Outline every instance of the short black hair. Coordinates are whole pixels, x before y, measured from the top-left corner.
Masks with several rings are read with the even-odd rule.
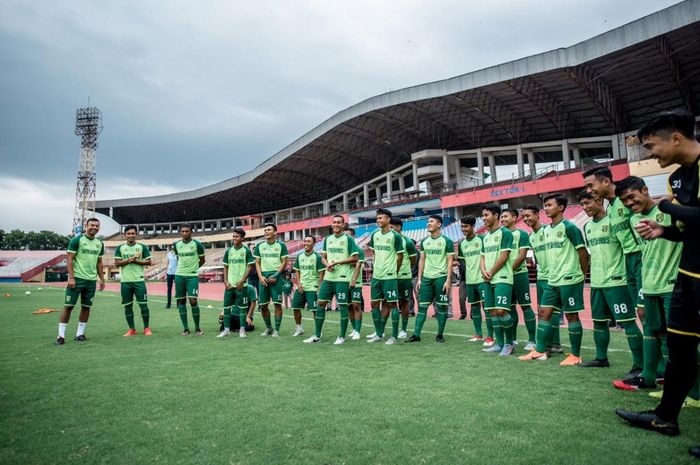
[[[100,221],[99,219],[95,217],[90,217],[92,218],[88,218],[85,223],[86,225],[91,222],[95,222],[100,223]]]
[[[496,204],[492,203],[493,204],[486,204],[482,206],[482,211],[486,210],[491,212],[493,214],[499,215],[500,217],[501,210],[500,206]]]
[[[502,214],[503,212],[507,212],[509,213],[517,219],[519,216],[519,212],[517,209],[513,208],[507,208],[502,210]]]
[[[399,218],[394,218],[392,217],[390,221],[390,224],[394,226],[404,227],[403,226],[403,221]]]
[[[580,202],[585,199],[589,199],[591,200],[595,199],[595,197],[592,193],[585,189],[576,194],[579,201]]]
[[[246,234],[245,230],[239,228],[232,230],[232,234],[238,234],[241,238],[245,238]]]
[[[347,233],[348,232],[355,234],[355,229],[351,227],[347,226],[347,223],[344,229]]]
[[[589,176],[594,175],[599,182],[606,178],[613,182],[613,176],[610,169],[605,166],[597,166],[586,170],[583,174],[584,179]]]
[[[316,241],[316,238],[312,235],[307,235],[306,237],[305,235],[304,241],[307,238],[311,238],[313,243],[317,242]]]
[[[532,211],[536,214],[539,214],[540,208],[537,206],[533,204],[530,204],[523,207],[522,210],[528,210]]]
[[[553,193],[546,195],[543,199],[543,203],[547,201],[547,200],[554,199],[557,203],[559,206],[563,206],[565,210],[568,205],[568,200],[563,194],[559,193]]]
[[[430,214],[429,219],[433,219],[438,222],[439,222],[441,226],[443,224],[443,220],[441,216],[437,215],[431,215]]]
[[[665,111],[658,114],[650,121],[638,130],[637,136],[641,143],[645,137],[657,135],[666,138],[673,132],[680,132],[686,138],[694,140],[695,126],[695,119],[692,113],[684,109],[673,109],[675,110]],[[664,133],[662,136],[660,133]]]
[[[272,223],[265,223],[264,226],[264,228],[270,227],[273,228],[274,231],[277,231],[277,227],[276,224]]]
[[[641,191],[646,185],[643,179],[639,177],[634,176],[630,176],[625,178],[616,184],[615,189],[615,195],[619,198],[626,190],[636,190]]]
[[[129,225],[125,226],[124,230],[124,234],[125,233],[131,230],[135,230],[138,234],[138,230],[137,226],[132,224],[133,225]]]
[[[334,215],[333,215],[332,219],[339,218],[343,221],[344,224],[345,222],[345,217],[341,214],[336,214]]]
[[[476,220],[475,216],[471,215],[465,215],[460,220],[462,224],[467,224],[473,226],[475,226],[476,222]]]
[[[391,219],[392,218],[392,214],[390,210],[381,208],[376,211],[376,216],[382,215],[386,215],[387,216]]]
[[[186,223],[179,226],[179,231],[182,231],[183,228],[186,228],[191,230],[192,231],[193,229],[191,225],[187,223]]]

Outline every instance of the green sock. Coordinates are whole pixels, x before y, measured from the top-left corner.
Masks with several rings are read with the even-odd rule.
[[[382,333],[381,324],[381,311],[379,308],[375,308],[373,307],[371,312],[372,314],[373,323],[375,328],[375,334],[379,335]]]
[[[624,329],[629,348],[632,354],[633,365],[640,368],[643,367],[643,337],[641,332],[635,320],[635,321],[629,321],[621,322],[620,324]]]
[[[193,307],[192,305],[192,314],[196,331],[200,331],[200,309],[198,305],[194,305]]]
[[[545,353],[549,341],[552,337],[553,329],[553,325],[551,321],[540,319],[537,325],[536,346],[536,351],[540,353]]]
[[[134,330],[135,329],[134,318],[133,307],[133,303],[124,306],[125,316],[128,325],[130,329]]]
[[[666,335],[660,336],[660,347],[661,355],[658,362],[657,371],[658,374],[665,374],[666,368],[666,363],[668,359],[668,348],[666,342]]]
[[[274,327],[275,331],[279,332],[281,325],[283,316],[281,315],[275,315],[274,317],[275,325]]]
[[[489,314],[485,314],[486,325],[487,331],[487,337],[493,338],[494,336],[493,325],[491,316]]]
[[[224,329],[230,328],[231,312],[231,307],[227,307],[229,308],[224,308]]]
[[[516,305],[511,305],[511,310],[509,315],[512,321],[511,330],[511,337],[513,341],[517,341],[517,333],[519,321],[519,315],[517,311]]]
[[[649,333],[645,327],[645,333],[643,338],[644,356],[643,370],[640,375],[648,386],[655,386],[656,382],[656,377],[659,360],[661,358],[660,341],[658,337]]]
[[[504,332],[502,324],[500,319],[498,315],[491,315],[492,325],[496,343],[499,347],[503,347],[504,343]]]
[[[380,313],[380,332],[376,334],[379,335],[377,336],[383,337],[385,333],[385,329],[388,319],[388,315],[385,319]]]
[[[268,311],[268,315],[262,315],[263,317],[264,322],[266,326],[266,329],[272,329],[272,327],[271,318],[269,313]]]
[[[560,323],[561,325],[560,313],[553,313],[550,320],[552,329],[551,336],[551,342],[547,342],[547,344],[557,345],[561,345],[560,336]]]
[[[325,306],[319,306],[316,311],[315,320],[315,335],[317,338],[321,338],[322,328],[324,323],[326,310],[325,311]]]
[[[177,304],[177,306],[179,314],[183,327],[183,328],[186,332],[188,330],[187,311],[186,304]]]
[[[481,305],[482,304],[479,303],[471,305],[471,312],[470,312],[474,327],[476,335],[483,338],[482,325]],[[487,319],[487,328],[488,326],[488,321],[491,319]]]
[[[392,337],[396,338],[398,337],[400,317],[400,310],[396,307],[392,307],[391,310],[392,332]]]
[[[514,340],[513,338],[514,334],[513,327],[513,321],[512,317],[510,313],[506,311],[504,316],[499,316],[500,321],[503,329],[504,339],[504,343],[507,345],[512,345]]]
[[[240,328],[245,330],[245,328],[247,324],[246,320],[247,316],[247,308],[242,307],[238,307],[238,313],[240,325]]]
[[[348,316],[348,309],[347,305],[339,305],[340,315],[340,330],[339,337],[344,339],[346,335],[347,331],[349,317]]]
[[[421,335],[422,328],[427,317],[427,311],[428,307],[424,305],[419,305],[415,323],[414,334],[415,336],[420,337]]]
[[[145,328],[149,327],[150,318],[150,314],[149,310],[148,305],[144,303],[145,304],[139,304],[141,310],[141,314],[143,322]]]
[[[362,319],[357,319],[357,317],[354,321],[354,328],[356,332],[360,333],[361,331],[362,323]]]
[[[443,336],[445,328],[448,317],[448,307],[445,305],[438,305],[438,335]]]
[[[571,345],[571,353],[575,356],[580,357],[582,341],[583,331],[582,325],[580,321],[574,322],[569,322],[569,337]]]
[[[522,308],[525,325],[528,333],[528,339],[530,342],[534,342],[536,338],[537,328],[537,321],[535,313],[529,305],[527,305]]]
[[[406,315],[402,314],[401,317],[401,330],[404,332],[406,332],[408,326],[409,318],[407,314]]]
[[[593,333],[597,360],[603,360],[607,359],[607,353],[610,340],[610,336],[609,325],[607,321],[594,321],[594,335]]]

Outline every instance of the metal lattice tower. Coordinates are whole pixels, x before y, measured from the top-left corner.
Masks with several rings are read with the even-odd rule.
[[[96,194],[96,163],[97,141],[102,129],[102,120],[101,111],[95,107],[85,107],[76,109],[76,121],[75,134],[81,136],[80,158],[76,185],[75,204],[73,224],[73,233],[77,234],[82,231],[85,221],[95,212]]]

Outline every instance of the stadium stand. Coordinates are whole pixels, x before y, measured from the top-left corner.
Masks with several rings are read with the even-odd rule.
[[[44,281],[43,274],[45,269],[59,264],[66,259],[66,251],[0,251],[0,282],[15,282],[35,280]]]

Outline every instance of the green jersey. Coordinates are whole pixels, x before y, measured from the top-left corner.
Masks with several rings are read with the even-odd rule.
[[[297,278],[304,291],[314,292],[318,291],[319,273],[324,270],[324,267],[321,256],[317,253],[313,251],[309,255],[305,251],[298,255],[292,268],[297,272]]]
[[[332,234],[326,237],[324,241],[322,250],[328,263],[336,262],[348,259],[353,255],[359,255],[358,248],[353,238],[342,232],[339,236]],[[325,272],[324,281],[337,282],[350,282],[351,280],[355,265],[349,263],[334,266],[332,271],[328,270]]]
[[[593,219],[584,226],[585,239],[590,250],[590,272],[591,288],[603,288],[627,285],[626,270],[624,255],[622,247],[616,235],[612,230],[609,217],[607,215],[598,220]]]
[[[548,280],[547,261],[545,238],[545,232],[548,226],[546,225],[541,225],[537,231],[533,231],[529,236],[530,243],[537,263],[537,279],[546,281]]]
[[[288,256],[288,251],[285,243],[279,240],[276,240],[271,244],[265,241],[259,243],[255,246],[253,254],[254,258],[260,260],[260,269],[262,273],[277,272],[282,264],[282,259]]]
[[[74,255],[73,263],[74,277],[86,280],[96,281],[97,277],[97,264],[99,257],[104,256],[104,247],[103,242],[96,238],[90,239],[86,236],[82,234],[71,239],[68,245],[67,252]]]
[[[392,229],[385,233],[380,230],[376,230],[371,235],[369,243],[369,247],[374,250],[374,265],[372,279],[381,280],[397,279],[397,266],[398,254],[403,252],[404,248],[404,242],[402,236]]]
[[[454,242],[442,234],[436,238],[429,236],[421,241],[421,254],[424,261],[423,272],[422,277],[433,279],[447,276],[448,272],[448,266],[447,257],[454,254]]]
[[[403,240],[404,245],[403,258],[401,266],[398,275],[398,279],[412,279],[411,264],[410,257],[415,257],[417,253],[415,245],[412,239],[408,238],[405,236],[401,236]]]
[[[669,226],[673,224],[671,216],[660,211],[657,204],[648,213],[633,214],[630,219],[630,224],[637,240],[641,244],[642,258],[642,290],[645,295],[658,295],[672,292],[676,280],[682,249],[682,243],[674,242],[661,238],[650,240],[645,240],[639,236],[634,228],[641,220],[646,219],[652,220],[663,226]]]
[[[176,272],[176,276],[197,276],[199,268],[199,257],[203,257],[205,255],[204,246],[198,240],[192,239],[186,243],[181,240],[173,244],[173,249],[178,257],[178,262]]]
[[[523,249],[529,250],[531,246],[527,232],[521,229],[516,228],[511,231],[513,235],[513,243],[511,255],[512,263],[514,262],[518,255],[520,250]],[[524,260],[517,269],[513,271],[513,274],[528,273],[526,262],[526,260]]]
[[[483,277],[481,273],[480,266],[481,253],[483,246],[482,237],[476,234],[471,240],[466,238],[459,243],[458,248],[458,258],[464,261],[465,265],[465,275],[464,279],[466,284],[478,284],[483,283]]]
[[[578,227],[568,220],[564,219],[557,224],[551,224],[545,233],[545,241],[547,253],[548,281],[549,285],[554,286],[558,286],[576,284],[584,280],[584,276],[580,265],[579,256],[577,250],[585,247],[585,245],[582,234]]]
[[[617,196],[608,207],[607,214],[610,219],[610,225],[614,233],[617,237],[623,248],[624,254],[639,252],[641,249],[635,234],[630,227],[630,219],[631,213],[629,209],[623,205],[622,201]]]
[[[228,283],[232,286],[236,286],[241,281],[248,271],[248,266],[254,264],[254,259],[248,247],[242,245],[238,248],[232,246],[225,251],[223,259],[223,265],[228,267],[228,273],[227,277]]]
[[[506,262],[491,279],[491,284],[513,284],[513,275],[512,264],[513,260],[512,253],[513,236],[511,231],[504,227],[500,227],[494,231],[488,231],[482,238],[483,246],[481,255],[484,257],[486,271],[490,270],[498,259],[503,251],[510,251],[509,259]]]
[[[126,243],[118,246],[115,251],[115,259],[125,260],[135,256],[138,259],[146,259],[150,258],[150,253],[148,249],[145,245],[136,242],[132,247]],[[140,282],[144,281],[144,266],[136,263],[131,263],[121,267],[120,276],[121,282]]]

